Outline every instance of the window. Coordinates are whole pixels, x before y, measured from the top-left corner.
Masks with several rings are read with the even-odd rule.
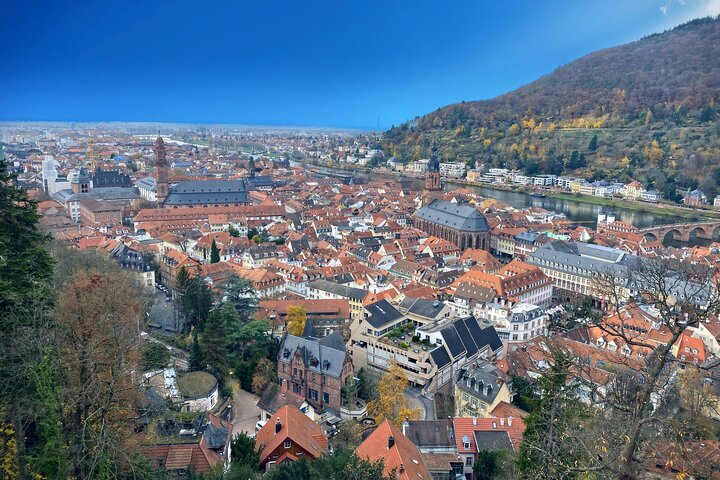
[[[464,401],[468,401],[469,397],[468,398],[468,394],[463,394],[463,399]]]
[[[289,440],[285,440],[283,445],[284,449],[290,449],[291,447],[291,441]]]
[[[323,394],[323,402],[326,404],[330,402],[330,398],[329,393],[325,392]]]
[[[470,467],[472,467],[473,463],[473,458],[471,457],[466,457],[465,464],[465,466]],[[468,447],[465,449],[469,449],[469,445]]]

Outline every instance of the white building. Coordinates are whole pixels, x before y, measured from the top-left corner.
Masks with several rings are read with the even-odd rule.
[[[459,178],[463,176],[468,166],[464,163],[446,162],[441,162],[439,165],[440,173],[442,176],[455,177]]]

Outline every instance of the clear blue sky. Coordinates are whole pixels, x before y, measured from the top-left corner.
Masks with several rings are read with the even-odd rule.
[[[75,0],[69,1],[7,0],[1,9],[4,21],[0,31],[0,120],[149,121],[262,124],[385,128],[450,103],[493,97],[529,82],[563,64],[592,51],[624,43],[697,17],[720,12],[720,0],[564,0],[519,2],[486,0],[287,0],[197,0]]]

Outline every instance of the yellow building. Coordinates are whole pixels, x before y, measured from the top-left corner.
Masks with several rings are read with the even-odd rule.
[[[455,406],[455,417],[489,417],[492,410],[501,402],[511,403],[513,398],[512,385],[508,376],[500,370],[493,364],[482,360],[467,364],[462,367],[455,382],[454,388]]]

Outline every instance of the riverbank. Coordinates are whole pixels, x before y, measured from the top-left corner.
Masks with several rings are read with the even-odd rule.
[[[672,215],[693,220],[698,219],[720,219],[720,211],[705,209],[697,209],[663,203],[653,203],[628,200],[614,197],[610,198],[564,192],[545,190],[535,190],[491,184],[483,184],[464,181],[446,180],[447,183],[484,188],[493,190],[506,191],[529,194],[539,192],[547,197],[609,207],[611,209],[621,208],[627,210],[665,215]]]
[[[650,213],[660,215],[670,215],[692,220],[699,219],[720,219],[720,211],[705,209],[698,209],[664,203],[652,203],[629,200],[618,198],[610,198],[556,191],[527,189],[516,186],[471,182],[461,179],[443,179],[446,184],[525,194],[540,192],[547,197],[556,199],[607,207],[611,209],[623,209],[643,213]],[[335,165],[329,167],[325,165],[316,165],[311,162],[301,161],[305,165],[346,173],[351,173],[367,175],[381,175],[399,179],[404,177],[421,181],[422,177],[411,176],[388,170],[375,170],[364,167],[358,167],[351,169]]]

